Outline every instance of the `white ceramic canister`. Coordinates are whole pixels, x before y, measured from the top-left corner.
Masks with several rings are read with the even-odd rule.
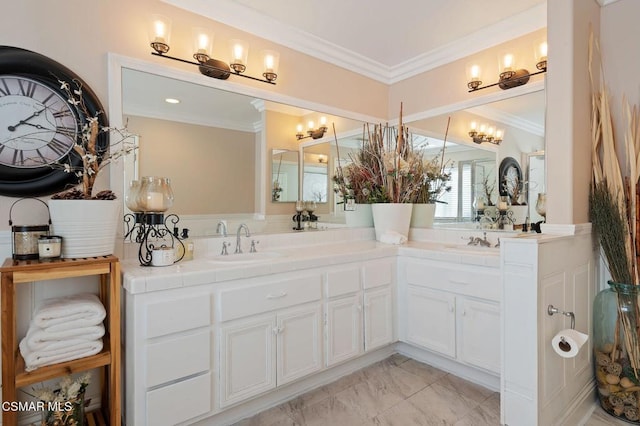
[[[152,254],[152,259],[151,266],[168,266],[173,264],[175,260],[175,250],[171,247],[164,246],[158,247],[153,249]]]

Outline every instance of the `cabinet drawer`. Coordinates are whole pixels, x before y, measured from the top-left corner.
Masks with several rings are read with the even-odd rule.
[[[146,382],[147,387],[152,387],[199,373],[207,371],[211,368],[210,355],[210,330],[205,330],[192,335],[169,338],[161,342],[148,345],[146,360],[147,375]]]
[[[190,379],[148,392],[146,397],[147,403],[147,424],[156,426],[169,425],[174,425],[211,411],[211,373]]]
[[[421,262],[408,260],[405,265],[406,279],[408,284],[418,286],[432,288],[496,301],[500,301],[501,295],[500,289],[501,283],[499,271],[495,269],[484,268],[467,265],[457,264],[454,266],[444,266],[441,264],[425,261]]]
[[[393,284],[393,263],[387,259],[381,259],[375,262],[369,262],[364,265],[364,276],[363,283],[364,289],[368,289]]]
[[[211,311],[210,297],[201,295],[176,300],[172,300],[154,303],[148,305],[146,315],[147,337],[150,338],[156,337],[209,325],[211,322]]]
[[[221,312],[221,320],[226,321],[239,318],[318,300],[321,298],[322,285],[321,274],[314,275],[236,289],[223,290],[220,294]]]
[[[327,273],[327,297],[330,298],[354,293],[360,291],[360,269],[357,265],[352,267],[333,271]]]

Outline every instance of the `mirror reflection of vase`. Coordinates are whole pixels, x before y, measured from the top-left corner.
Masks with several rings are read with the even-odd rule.
[[[544,193],[539,193],[537,198],[536,207],[536,212],[546,220],[546,194]]]

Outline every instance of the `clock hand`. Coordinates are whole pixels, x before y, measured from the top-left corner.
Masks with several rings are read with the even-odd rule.
[[[22,122],[19,124],[23,124],[31,126],[41,130],[46,130],[53,131],[56,129],[51,129],[38,124],[35,124],[27,122]]]
[[[35,112],[30,116],[23,120],[20,120],[16,125],[12,126],[8,126],[8,130],[11,131],[15,131],[17,127],[23,124],[30,124],[26,122],[37,116],[41,113],[46,110],[46,106],[40,110]]]

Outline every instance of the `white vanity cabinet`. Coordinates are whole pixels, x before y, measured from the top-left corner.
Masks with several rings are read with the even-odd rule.
[[[322,274],[318,271],[304,274],[284,274],[263,279],[234,282],[219,291],[220,329],[220,407],[224,408],[317,371],[322,368]]]
[[[213,356],[212,303],[212,293],[204,287],[188,292],[177,289],[151,293],[127,294],[125,301],[126,332],[124,352],[126,362],[125,367],[126,397],[125,402],[126,424],[139,425],[173,425],[213,411],[214,375],[211,368]]]
[[[363,266],[363,281],[364,295],[363,299],[364,315],[364,341],[365,351],[369,351],[391,343],[395,340],[394,302],[396,267],[396,258],[390,259],[378,259],[374,261],[365,262]]]
[[[400,278],[400,340],[445,356],[465,364],[496,374],[500,373],[500,276],[498,268],[406,257],[401,259],[399,263],[401,269]]]
[[[339,267],[334,270],[327,272],[326,285],[325,319],[326,351],[326,365],[331,366],[358,356],[364,351],[363,340],[363,308],[361,276],[361,264],[354,264]]]

